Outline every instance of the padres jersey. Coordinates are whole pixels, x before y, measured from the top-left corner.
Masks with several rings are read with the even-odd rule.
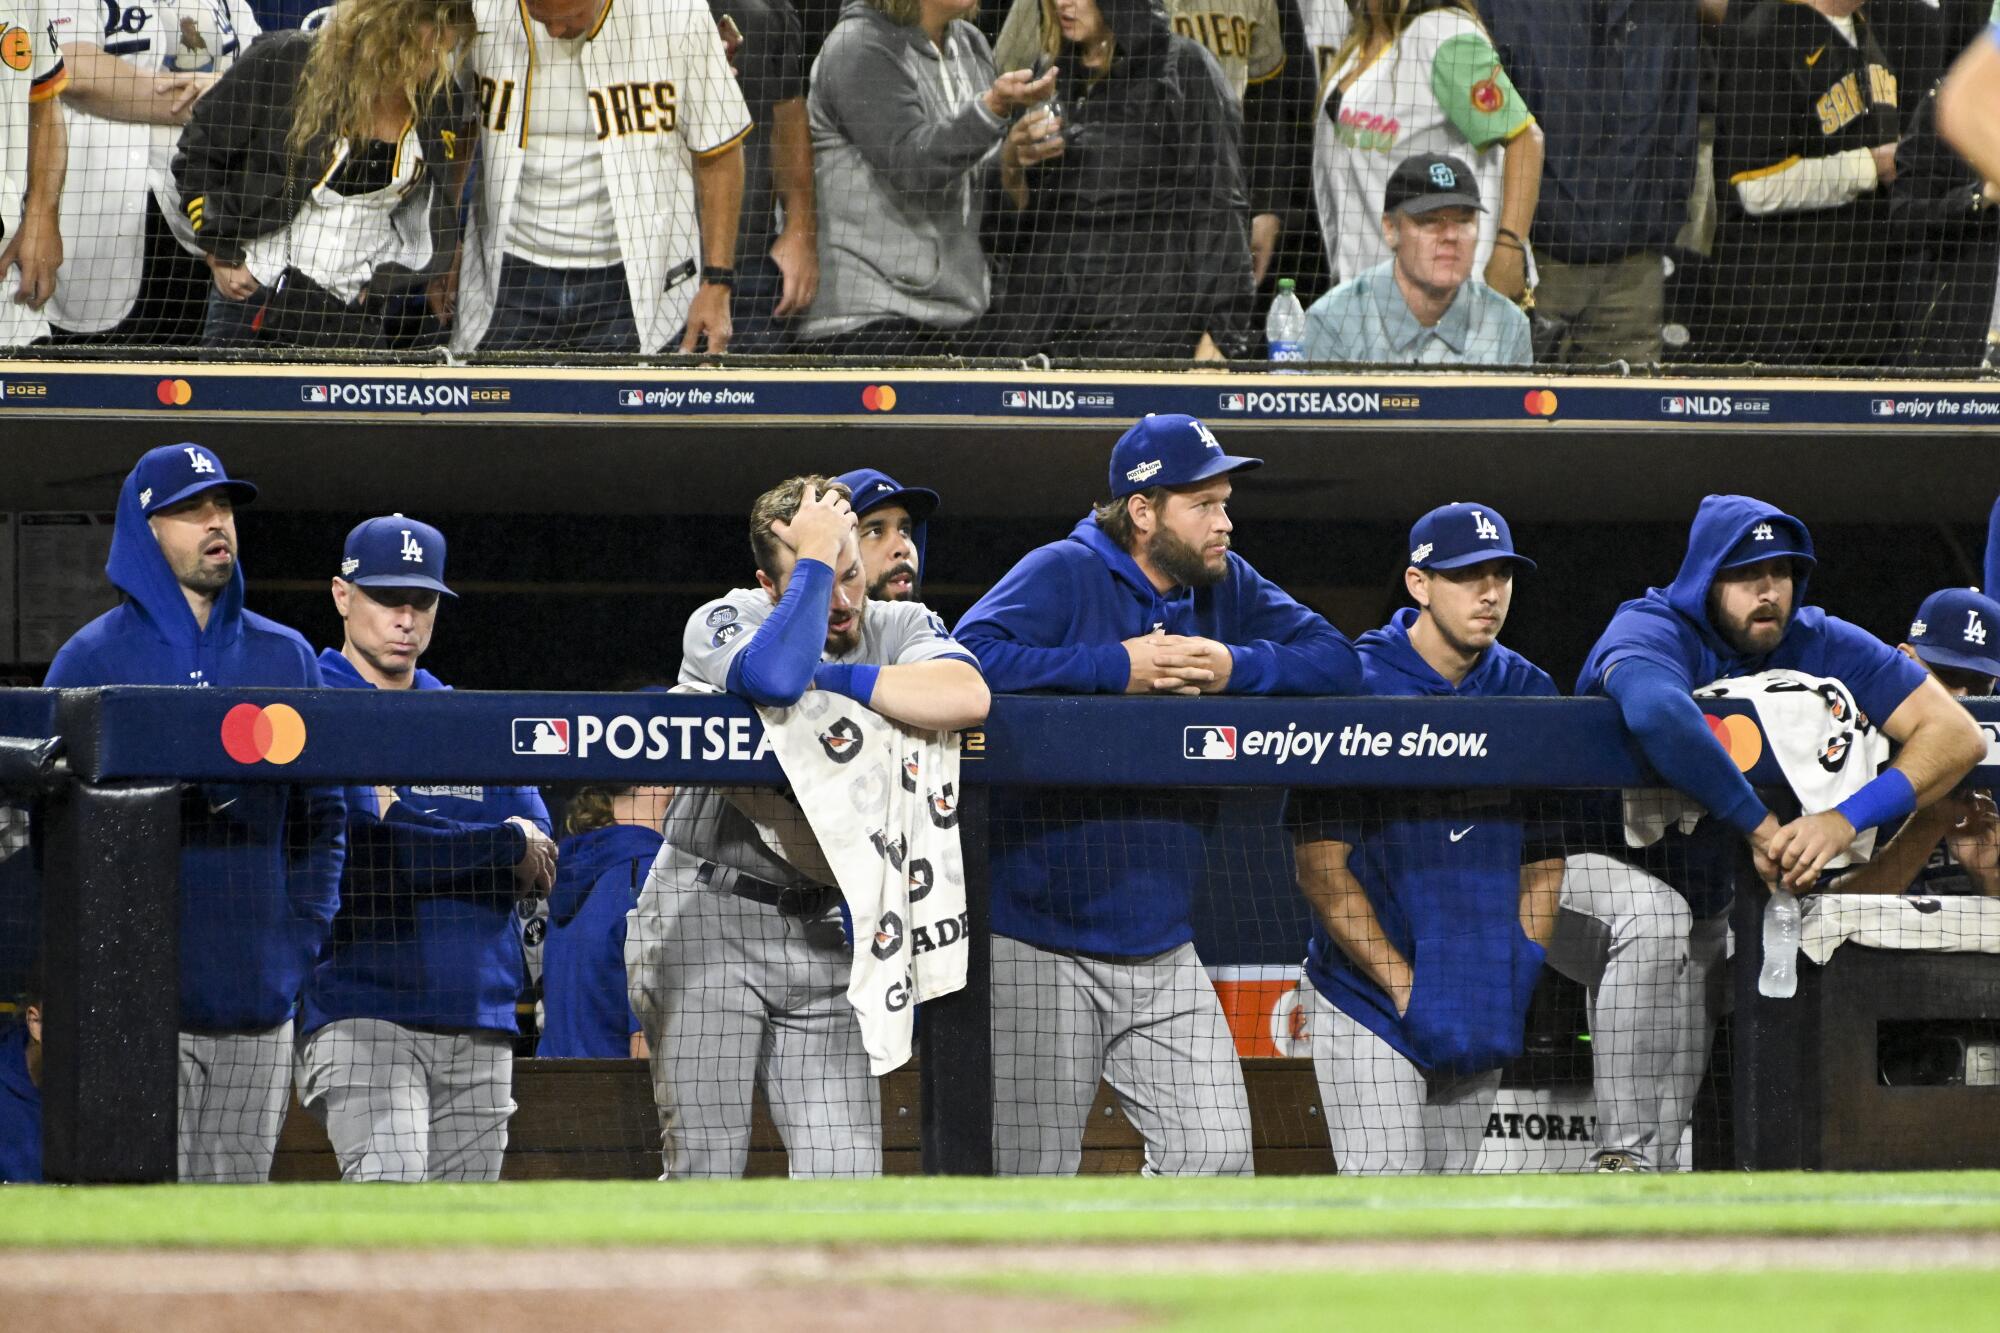
[[[1174,32],[1198,43],[1216,57],[1235,100],[1240,104],[1248,87],[1277,77],[1286,62],[1277,0],[1166,0],[1166,7]],[[997,70],[1006,71],[1031,68],[1042,51],[1041,0],[1013,0],[993,51]]]
[[[1338,50],[1345,41],[1352,26],[1352,13],[1348,0],[1301,0],[1300,9],[1306,43],[1314,62],[1314,85],[1322,101],[1330,84]]]
[[[0,0],[0,246],[13,237],[21,222],[23,202],[28,185],[28,137],[30,106],[56,97],[68,81],[58,42],[42,0]],[[11,271],[0,275],[0,346],[18,345],[47,332],[44,317],[9,299],[19,278]]]
[[[810,877],[769,844],[757,825],[793,824],[810,843],[803,816],[787,794],[774,791],[732,791],[686,786],[678,790],[665,815],[664,830],[669,845],[770,883],[791,884]],[[739,588],[699,608],[687,621],[678,685],[726,690],[732,660],[746,647],[775,606],[760,588]],[[890,666],[954,658],[978,666],[971,652],[952,639],[942,620],[920,603],[870,601],[863,608],[861,642],[852,652],[825,661],[854,665]]]
[[[52,323],[71,333],[98,333],[112,328],[129,314],[140,290],[145,222],[150,196],[160,201],[160,211],[190,254],[200,254],[176,197],[170,171],[180,128],[110,120],[65,106],[70,151],[61,212],[65,256],[61,282],[48,310]],[[184,73],[222,73],[261,31],[245,0],[45,0],[59,44],[95,46],[139,68],[168,77]]]
[[[1330,261],[1340,279],[1351,278],[1391,258],[1379,226],[1388,179],[1396,164],[1413,155],[1444,152],[1465,160],[1474,169],[1485,210],[1479,216],[1479,238],[1473,272],[1481,272],[1492,250],[1504,189],[1500,146],[1532,125],[1534,119],[1505,72],[1484,30],[1466,13],[1449,8],[1420,15],[1394,43],[1340,88],[1360,53],[1327,75],[1314,128],[1313,180],[1315,200]]]

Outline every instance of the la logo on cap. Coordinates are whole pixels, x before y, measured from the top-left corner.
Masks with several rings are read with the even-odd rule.
[[[1753,530],[1753,539],[1760,542],[1771,541],[1775,539],[1775,535],[1771,523],[1759,523]]]

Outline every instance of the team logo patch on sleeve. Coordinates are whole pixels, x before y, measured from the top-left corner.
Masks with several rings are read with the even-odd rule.
[[[818,739],[828,757],[838,763],[849,763],[860,753],[862,746],[862,733],[853,721],[845,717],[837,718],[826,731],[821,732]],[[737,626],[724,628],[741,628]]]
[[[720,648],[725,646],[743,632],[744,627],[741,623],[733,622],[720,624],[712,637],[711,642],[712,647]]]
[[[733,606],[725,604],[714,608],[707,615],[705,623],[711,628],[716,628],[736,620],[738,613]]]
[[[1506,104],[1505,94],[1493,75],[1472,85],[1470,92],[1470,100],[1474,108],[1481,113],[1490,114],[1500,111]]]

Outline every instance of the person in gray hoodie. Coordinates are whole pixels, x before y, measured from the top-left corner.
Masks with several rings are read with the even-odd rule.
[[[850,0],[813,66],[808,104],[819,206],[820,290],[799,332],[823,351],[906,355],[939,354],[970,349],[975,325],[991,301],[991,277],[979,235],[986,198],[997,187],[1001,158],[1025,164],[1061,150],[1009,129],[1013,114],[1050,96],[1056,71],[996,74],[987,39],[967,20],[973,0]]]

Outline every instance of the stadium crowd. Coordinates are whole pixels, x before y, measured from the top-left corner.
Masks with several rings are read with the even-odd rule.
[[[413,781],[394,785],[190,784],[180,807],[179,1171],[181,1180],[264,1181],[294,1089],[351,1180],[499,1179],[507,1143],[517,1042],[538,1038],[537,1056],[647,1058],[668,1178],[743,1175],[760,1093],[800,1176],[871,1176],[883,1170],[878,1074],[903,1062],[925,955],[970,950],[950,762],[920,739],[979,725],[994,693],[1539,698],[1564,692],[1502,638],[1517,589],[1537,568],[1491,505],[1452,502],[1415,518],[1400,582],[1409,605],[1353,641],[1233,551],[1232,478],[1262,461],[1230,454],[1201,420],[1158,414],[1133,424],[1110,452],[1106,497],[1065,536],[1029,552],[950,628],[921,601],[936,494],[871,469],[786,479],[759,496],[749,514],[751,577],[696,609],[683,627],[676,689],[728,693],[765,707],[766,736],[792,735],[821,772],[785,761],[786,789],[594,786],[567,793],[563,840],[535,787]],[[1555,811],[1504,791],[1299,790],[1285,804],[1289,872],[1311,912],[1298,997],[1338,1170],[1399,1174],[1470,1170],[1545,965],[1587,988],[1598,1171],[1676,1170],[1724,999],[1729,905],[1761,881],[1777,903],[1819,893],[2000,897],[2000,820],[1990,792],[1965,785],[1988,743],[1958,699],[1992,694],[2000,671],[2000,604],[1968,587],[1933,593],[1894,647],[1810,601],[1816,547],[1804,521],[1747,495],[1710,495],[1698,508],[1676,576],[1620,605],[1585,662],[1573,692],[1609,698],[1666,789]],[[1195,911],[1217,815],[1212,792],[995,788],[988,816],[994,1171],[1075,1174],[1100,1079],[1110,1084],[1160,1175],[1249,1175],[1253,1143],[1239,1047],[1196,945]],[[308,686],[383,692],[450,688],[422,666],[451,589],[444,533],[399,513],[361,521],[327,562],[341,641],[315,653],[300,633],[248,610],[234,515],[258,490],[191,442],[147,451],[121,485],[107,575],[124,599],[60,648],[46,685]],[[43,992],[31,985],[22,1026],[0,1040],[0,1179],[36,1179]],[[1701,700],[1750,697],[1791,791],[1759,789]],[[516,751],[566,751],[552,720],[521,719]],[[267,739],[221,737],[240,763],[286,743],[267,717]],[[1233,757],[1236,737],[1188,727],[1203,757]],[[18,837],[0,893],[32,894]],[[875,1039],[901,1021],[904,1047],[884,1059]],[[899,884],[902,900],[870,898],[870,876]],[[540,1021],[521,1023],[520,1004],[539,985]]]
[[[682,351],[1200,360],[1290,354],[1355,363],[1608,365],[1695,361],[1837,368],[1977,368],[1987,359],[2000,275],[2000,191],[1941,138],[1935,89],[1951,58],[1990,21],[1990,0],[1021,0],[990,14],[963,0],[640,0],[344,0],[321,8],[293,0],[8,0],[0,9],[0,278],[0,346],[288,347],[538,354]],[[1279,276],[1315,299],[1304,332],[1266,340],[1263,321]]]

